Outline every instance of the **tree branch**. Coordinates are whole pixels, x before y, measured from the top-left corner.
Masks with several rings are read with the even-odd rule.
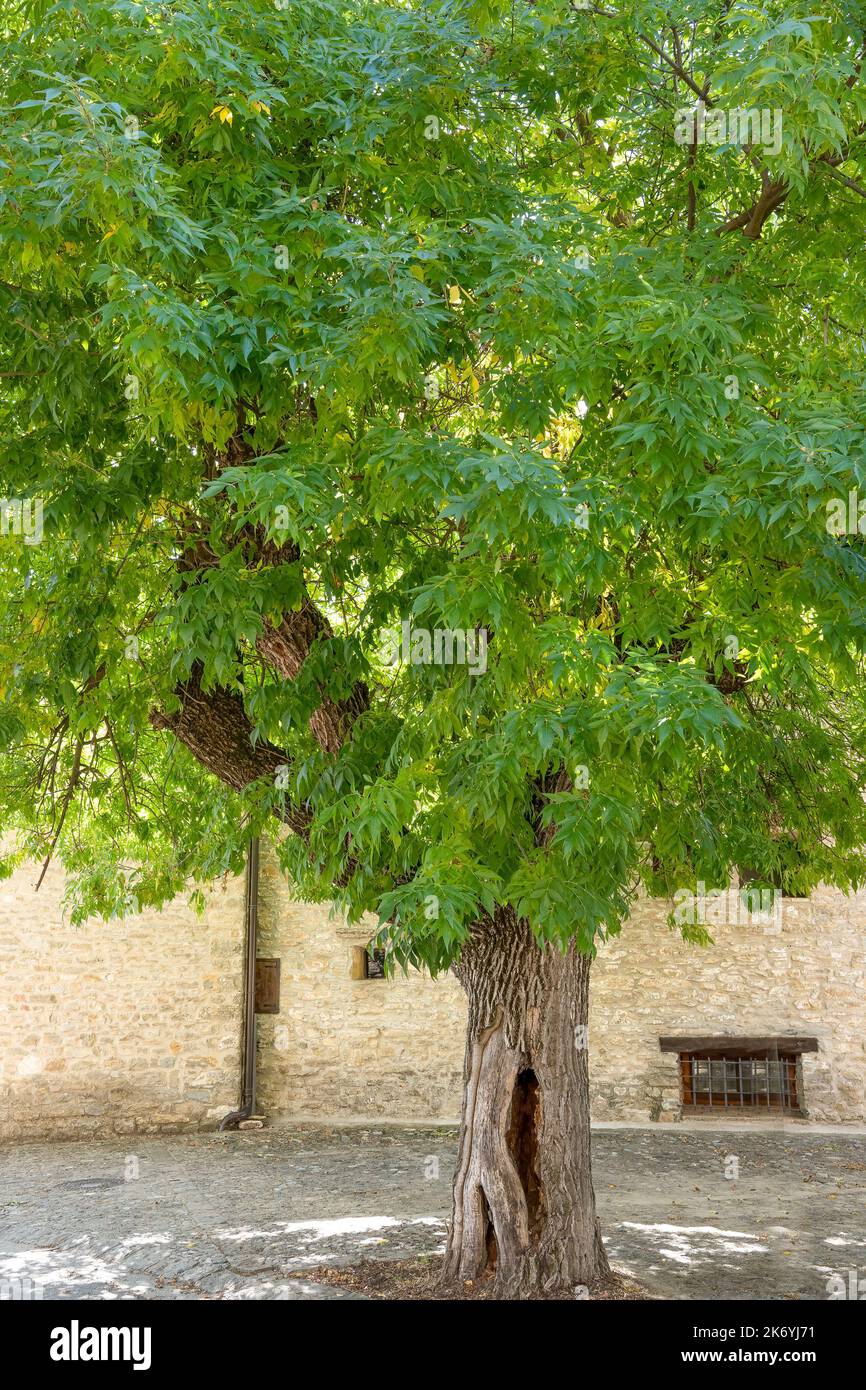
[[[264,619],[262,632],[256,641],[256,650],[270,668],[284,680],[296,681],[315,641],[332,639],[333,631],[327,618],[304,591],[299,607],[284,614],[278,624]],[[369,707],[369,690],[363,682],[357,681],[346,700],[334,701],[320,689],[321,702],[310,717],[310,729],[322,750],[330,754],[337,753],[349,734],[355,719]],[[262,527],[243,526],[239,534],[239,544],[243,544],[248,567],[299,563],[301,551],[293,541],[281,544],[268,540]],[[220,560],[206,539],[199,536],[185,548],[178,562],[178,568],[185,573],[217,566]]]
[[[235,790],[241,791],[256,780],[267,780],[274,783],[278,769],[285,767],[288,761],[284,752],[264,739],[253,742],[251,724],[239,696],[220,686],[204,692],[201,685],[201,668],[197,664],[188,680],[177,687],[175,692],[182,707],[175,715],[155,708],[148,717],[153,728],[172,732],[201,765]],[[312,816],[307,808],[286,803],[274,812],[296,833],[307,839]]]
[[[831,176],[842,183],[860,196],[866,198],[866,189],[862,185],[851,178],[843,174],[837,169],[832,166],[828,161],[821,161],[823,165]]]

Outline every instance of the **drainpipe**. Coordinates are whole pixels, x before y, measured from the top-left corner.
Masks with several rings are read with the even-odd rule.
[[[253,1116],[255,1105],[256,1062],[256,1044],[255,983],[257,948],[259,865],[259,838],[250,840],[247,857],[245,881],[245,962],[243,990],[243,1008],[244,1012],[241,1102],[240,1108],[225,1116],[217,1127],[219,1131],[237,1127],[240,1122]]]

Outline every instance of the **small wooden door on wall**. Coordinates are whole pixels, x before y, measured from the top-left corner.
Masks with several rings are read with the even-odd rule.
[[[264,958],[258,957],[256,962],[254,1001],[255,1013],[260,1014],[276,1014],[280,1012],[280,974],[281,962],[279,958]]]

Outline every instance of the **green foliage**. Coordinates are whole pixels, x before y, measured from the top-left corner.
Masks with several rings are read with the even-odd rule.
[[[866,491],[863,231],[866,191],[865,19],[848,6],[684,0],[673,8],[632,0],[585,10],[559,0],[507,4],[233,0],[233,4],[60,0],[2,20],[0,496],[44,501],[42,543],[0,537],[0,805],[22,853],[59,853],[72,875],[74,912],[121,912],[164,901],[184,883],[240,869],[245,844],[288,802],[307,808],[310,836],[282,840],[281,857],[301,895],[379,914],[394,960],[446,969],[478,914],[510,901],[544,941],[592,943],[618,927],[637,891],[724,884],[737,864],[801,894],[822,880],[848,888],[864,882],[866,833],[866,551],[863,534],[827,531],[827,503]],[[180,709],[177,685],[193,672],[242,699],[257,740],[284,749],[288,777],[231,790],[148,716]],[[782,144],[676,143],[676,113],[694,104],[698,88],[716,110],[781,113]],[[385,661],[383,640],[403,623],[484,636],[487,667]],[[332,637],[315,641],[294,680],[281,679],[256,643],[308,602],[327,618]],[[309,723],[324,699],[345,700],[361,681],[371,698],[338,753],[323,751]],[[734,225],[774,188],[774,208]]]

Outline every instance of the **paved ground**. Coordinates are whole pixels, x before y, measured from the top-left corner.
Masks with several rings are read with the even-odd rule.
[[[455,1147],[454,1133],[431,1130],[324,1130],[309,1127],[248,1133],[9,1147],[0,1153],[0,1282],[0,1294],[15,1296],[19,1280],[41,1285],[44,1298],[333,1298],[347,1295],[285,1278],[287,1271],[366,1257],[393,1258],[442,1249]],[[603,1228],[612,1262],[667,1299],[825,1299],[830,1274],[866,1279],[866,1134],[672,1129],[603,1129],[594,1134],[595,1177]]]

